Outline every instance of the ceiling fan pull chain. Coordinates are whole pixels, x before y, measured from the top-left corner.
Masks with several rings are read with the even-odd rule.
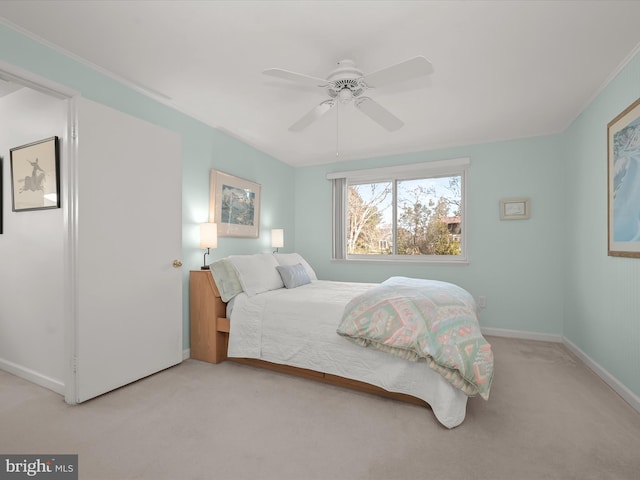
[[[339,103],[341,102],[336,102],[336,160],[338,160],[339,154]]]

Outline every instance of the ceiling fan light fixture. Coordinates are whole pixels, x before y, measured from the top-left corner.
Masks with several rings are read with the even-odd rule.
[[[339,91],[338,97],[341,103],[345,104],[350,102],[353,98],[353,92],[348,88],[343,88],[343,89]]]

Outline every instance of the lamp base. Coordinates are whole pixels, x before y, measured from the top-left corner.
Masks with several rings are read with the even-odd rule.
[[[204,265],[206,266],[202,266],[201,269],[202,270],[210,270],[210,269],[209,265]]]

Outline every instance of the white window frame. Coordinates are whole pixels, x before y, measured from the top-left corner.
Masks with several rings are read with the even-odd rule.
[[[460,158],[413,164],[352,171],[328,173],[326,178],[332,181],[333,193],[332,261],[347,262],[421,263],[454,264],[468,264],[467,225],[467,183],[470,158]],[[361,183],[390,182],[406,180],[448,176],[461,176],[461,255],[394,255],[348,254],[346,246],[346,220],[348,213],[348,200],[347,189],[349,185]],[[397,200],[394,197],[394,205]],[[396,222],[394,212],[394,224]]]

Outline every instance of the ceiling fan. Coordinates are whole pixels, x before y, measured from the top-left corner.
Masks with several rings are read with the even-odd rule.
[[[385,86],[414,78],[431,74],[434,70],[432,65],[425,57],[418,56],[402,62],[365,75],[356,65],[353,60],[346,59],[338,62],[338,67],[324,79],[276,68],[264,70],[263,74],[295,82],[303,85],[314,86],[326,89],[329,98],[318,105],[288,128],[291,131],[298,132],[303,130],[335,106],[337,101],[345,104],[353,101],[356,108],[389,131],[396,131],[405,124],[385,108],[369,97],[363,94],[369,89]]]

